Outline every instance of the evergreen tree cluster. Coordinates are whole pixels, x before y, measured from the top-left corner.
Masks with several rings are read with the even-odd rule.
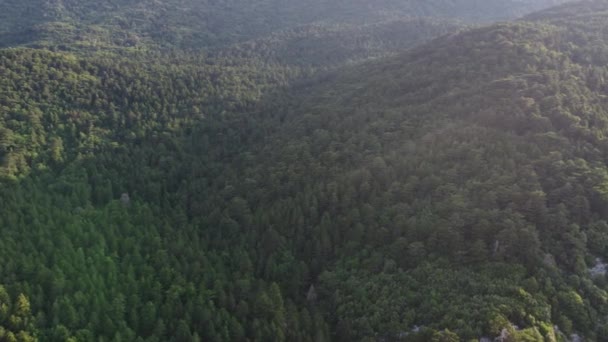
[[[399,20],[367,25],[303,26],[206,53],[178,50],[112,50],[84,53],[18,47],[0,51],[0,272],[0,341],[460,341],[503,335],[511,341],[563,341],[573,333],[602,342],[608,335],[608,282],[605,275],[590,270],[608,258],[608,134],[607,1],[592,1],[559,7],[511,22],[457,32],[454,22]],[[418,40],[396,36],[419,29],[421,40],[448,33],[429,43],[398,53]],[[104,3],[81,3],[83,13]],[[80,7],[65,1],[66,8],[76,12]],[[294,45],[309,53],[293,55]]]

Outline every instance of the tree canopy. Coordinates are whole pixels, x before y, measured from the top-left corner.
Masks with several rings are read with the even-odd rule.
[[[608,2],[593,1],[554,8],[513,22],[461,30],[453,21],[398,19],[366,24],[315,25],[283,30],[205,53],[175,49],[135,51],[123,47],[84,54],[79,45],[72,50],[20,47],[0,50],[0,258],[0,341],[352,341],[356,340],[455,341],[503,336],[508,341],[560,341],[575,333],[598,342],[608,335],[608,282],[600,267],[608,257],[608,106],[607,97]],[[113,9],[105,2],[74,4],[66,0],[64,16]],[[209,2],[212,9],[225,2]]]

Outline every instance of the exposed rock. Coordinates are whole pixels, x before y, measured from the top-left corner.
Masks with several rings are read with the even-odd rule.
[[[552,332],[549,332],[548,336],[546,336],[546,340],[551,341],[566,341],[567,339],[566,335],[562,332],[560,330],[558,326],[554,324]]]
[[[124,206],[128,206],[130,203],[130,197],[128,193],[123,193],[121,196],[120,200],[121,202]]]
[[[583,342],[582,336],[581,338],[578,334],[572,334],[570,337],[570,341],[573,342]]]
[[[557,264],[553,255],[548,253],[546,253],[543,259],[543,263],[546,267],[553,268],[557,268]]]
[[[595,261],[595,265],[589,271],[592,276],[604,276],[607,274],[608,270],[608,264],[603,262],[601,258],[596,258]]]
[[[494,339],[494,342],[504,342],[509,341],[510,335],[509,331],[507,328],[503,328],[501,332],[500,336]]]
[[[493,255],[496,255],[498,252],[500,247],[500,243],[499,240],[496,240],[493,247]]]
[[[317,294],[314,285],[311,284],[311,285],[309,289],[306,297],[309,302],[315,302],[317,299]]]

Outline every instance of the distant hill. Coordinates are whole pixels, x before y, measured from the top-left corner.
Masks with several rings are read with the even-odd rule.
[[[465,27],[463,22],[445,19],[418,18],[414,19],[398,19],[363,25],[351,24],[310,24],[291,29],[276,32],[268,36],[241,43],[219,50],[213,55],[220,56],[237,56],[241,58],[261,59],[285,65],[304,66],[309,66],[317,68],[328,68],[355,63],[368,59],[382,57],[396,53],[423,43],[442,35],[454,32]]]
[[[132,47],[149,45],[193,49],[215,46],[219,46],[265,36],[273,32],[318,22],[341,23],[369,23],[405,17],[428,17],[458,19],[470,22],[484,22],[514,18],[561,1],[554,0],[504,1],[457,0],[410,0],[406,1],[386,0],[372,2],[359,0],[353,1],[331,1],[317,0],[295,1],[261,0],[252,1],[232,0],[172,0],[168,1],[136,0],[99,1],[45,0],[18,1],[7,0],[0,3],[0,46],[31,45],[49,45],[67,49],[76,47],[85,48]]]

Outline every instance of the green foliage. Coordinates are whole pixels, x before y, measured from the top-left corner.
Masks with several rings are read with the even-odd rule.
[[[356,63],[366,59],[383,57],[419,44],[441,35],[453,32],[463,26],[461,22],[445,19],[421,18],[401,18],[399,19],[389,19],[364,25],[349,23],[332,24],[324,22],[311,24],[277,32],[265,37],[254,39],[220,50],[216,54],[222,56],[236,56],[272,60],[284,65],[312,66],[316,68],[327,68]]]
[[[436,332],[432,334],[431,341],[434,342],[459,342],[460,338],[454,333],[446,329],[446,330],[440,332]]]
[[[258,38],[205,56],[181,51],[109,51],[89,56],[22,48],[0,50],[0,254],[0,278],[10,291],[0,290],[0,341],[62,341],[288,341],[367,340],[458,341],[506,333],[515,341],[559,340],[556,324],[564,334],[577,332],[593,340],[607,331],[608,284],[587,271],[596,257],[608,258],[608,175],[606,168],[608,117],[605,53],[605,4],[591,3],[567,6],[514,23],[501,24],[446,36],[396,56],[394,51],[418,41],[395,38],[414,25],[424,39],[456,27],[428,19],[392,20],[363,26],[358,36],[356,23],[307,27],[313,34],[289,29],[261,39],[249,26],[220,31],[233,37],[200,37],[178,25],[145,25],[156,10],[146,2],[122,1],[115,4],[67,1],[44,17],[34,5],[21,9],[67,35],[91,18],[101,18],[92,35],[108,33],[122,38],[107,45],[127,46],[115,24],[153,44],[209,44]],[[365,37],[380,47],[358,46],[342,37]],[[323,50],[339,41],[345,44],[323,56],[308,47]],[[344,67],[345,63],[385,55],[389,58]],[[251,5],[235,8],[234,18],[250,13]],[[221,2],[204,2],[211,17]],[[293,56],[293,46],[301,46],[310,55]],[[343,69],[320,75],[314,72],[338,66]],[[440,8],[453,2],[427,2]],[[175,11],[162,20],[176,20]]]
[[[34,317],[31,312],[29,300],[23,294],[19,294],[16,299],[13,300],[5,288],[0,285],[0,341],[7,342],[32,342],[37,341],[36,332],[34,325]]]
[[[494,0],[481,2],[474,0],[457,1],[451,0],[380,0],[370,7],[369,2],[361,0],[341,2],[318,0],[295,1],[271,0],[244,1],[240,0],[180,0],[158,1],[110,0],[90,1],[66,0],[59,2],[36,0],[25,1],[7,0],[0,3],[0,46],[30,44],[56,47],[62,49],[105,50],[119,47],[134,50],[157,46],[175,48],[197,49],[202,47],[221,46],[267,35],[273,32],[314,23],[355,23],[376,22],[394,18],[431,17],[461,19],[469,21],[487,21],[510,18],[545,7],[564,0],[505,1]]]

